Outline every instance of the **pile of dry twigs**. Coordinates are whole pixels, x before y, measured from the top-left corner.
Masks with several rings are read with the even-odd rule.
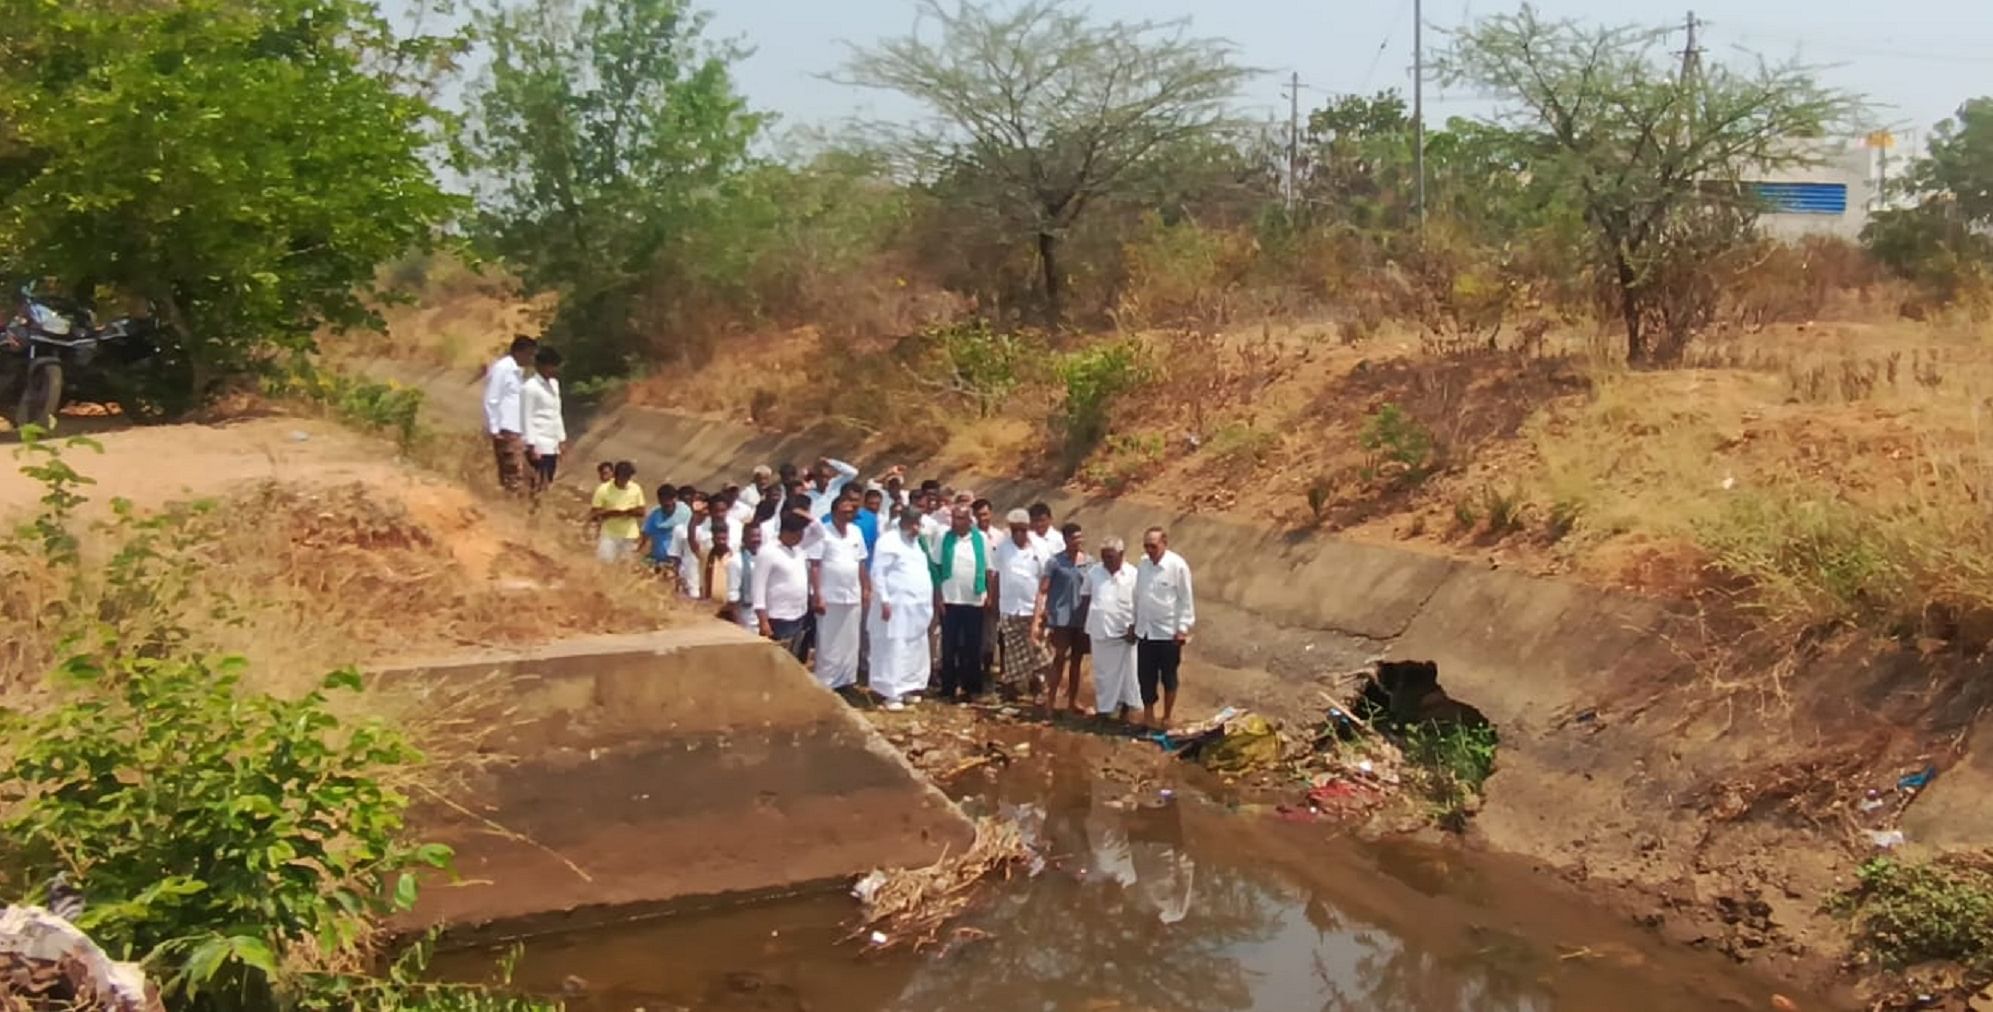
[[[978,819],[975,842],[963,853],[946,855],[931,866],[913,869],[875,870],[858,881],[853,890],[863,906],[852,938],[864,938],[868,952],[904,947],[919,951],[937,947],[944,949],[987,936],[971,926],[949,926],[974,904],[982,881],[992,877],[1008,879],[1015,870],[1029,861],[1030,851],[1015,823],[992,817]]]

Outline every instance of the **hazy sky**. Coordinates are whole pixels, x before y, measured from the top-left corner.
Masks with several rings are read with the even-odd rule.
[[[1825,66],[1828,83],[1868,94],[1882,121],[1923,132],[1969,96],[1993,94],[1993,0],[1692,0],[1709,60],[1734,58],[1740,48],[1778,58],[1794,56]],[[1324,94],[1408,86],[1411,57],[1412,0],[1092,0],[1091,9],[1103,18],[1190,18],[1197,34],[1226,37],[1240,48],[1242,61],[1270,72],[1244,99],[1257,114],[1287,115],[1281,85],[1294,70],[1303,76],[1303,107]],[[906,32],[914,25],[914,0],[703,0],[715,15],[713,31],[756,48],[737,72],[739,84],[755,104],[780,114],[788,125],[829,126],[855,113],[898,117],[910,108],[893,96],[831,84],[818,76],[840,65],[848,42],[861,44]],[[1688,10],[1649,0],[1538,0],[1537,9],[1547,14],[1614,23],[1681,24]],[[1426,0],[1427,46],[1444,45],[1443,31],[1480,15],[1516,9],[1516,4],[1474,0]],[[1429,115],[1438,119],[1483,108],[1467,96],[1429,92]]]

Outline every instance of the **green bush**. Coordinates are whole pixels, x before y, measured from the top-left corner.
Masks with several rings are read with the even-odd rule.
[[[1028,348],[1016,335],[994,331],[986,320],[978,319],[930,327],[922,335],[937,346],[950,388],[973,400],[981,417],[989,417],[1018,385],[1027,362]]]
[[[1860,866],[1857,887],[1833,902],[1832,907],[1852,920],[1857,948],[1887,966],[1897,968],[1934,960],[1956,961],[1981,972],[1993,967],[1993,875],[1981,868],[1943,863],[1910,863],[1879,856]]]
[[[307,368],[289,377],[265,381],[265,391],[268,396],[294,398],[313,405],[348,423],[364,429],[392,434],[404,450],[414,444],[420,432],[419,417],[424,398],[422,390],[390,381],[372,381],[325,369]]]
[[[186,996],[274,990],[281,958],[301,949],[315,962],[355,958],[375,916],[410,908],[416,897],[415,867],[446,867],[451,853],[443,846],[400,843],[407,798],[382,784],[382,777],[422,758],[396,731],[374,722],[342,722],[333,712],[332,694],[359,691],[357,672],[335,672],[316,690],[292,701],[240,690],[241,660],[163,659],[78,654],[55,672],[61,700],[41,715],[8,714],[3,726],[17,746],[0,770],[7,866],[17,881],[39,881],[58,871],[69,871],[97,899],[78,923],[111,953],[143,959]]]
[[[353,670],[335,672],[295,699],[243,689],[244,661],[193,654],[181,621],[201,575],[193,506],[142,517],[122,501],[100,530],[110,555],[86,560],[73,530],[89,479],[65,462],[63,448],[25,431],[25,473],[45,485],[41,513],[0,544],[0,550],[33,567],[54,591],[40,618],[62,650],[45,694],[26,694],[0,713],[0,877],[22,887],[66,873],[90,900],[77,923],[113,956],[140,959],[181,1009],[341,1008],[503,1010],[535,1007],[467,989],[417,986],[412,978],[341,976],[371,961],[377,918],[414,905],[417,869],[448,867],[449,848],[405,840],[406,796],[393,785],[423,758],[399,731],[379,721],[343,718],[362,683]],[[306,1000],[335,993],[366,997],[365,1001]]]
[[[1464,722],[1450,723],[1427,721],[1402,728],[1404,757],[1414,770],[1416,783],[1438,810],[1443,822],[1459,824],[1495,769],[1499,737],[1493,725]]]
[[[1150,373],[1143,347],[1137,340],[1128,339],[1095,346],[1066,356],[1058,364],[1057,373],[1065,388],[1062,424],[1068,469],[1075,467],[1106,435],[1112,404],[1116,398],[1146,382]]]
[[[1434,463],[1435,442],[1430,430],[1393,403],[1385,403],[1367,418],[1359,434],[1360,445],[1371,456],[1363,471],[1366,481],[1386,477],[1399,486],[1416,484],[1429,474]]]
[[[1241,423],[1230,423],[1219,428],[1204,447],[1217,461],[1226,466],[1258,465],[1265,462],[1279,444],[1279,434],[1252,425]]]

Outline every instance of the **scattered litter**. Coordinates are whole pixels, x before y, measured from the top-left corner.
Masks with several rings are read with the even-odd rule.
[[[1204,765],[1215,772],[1245,772],[1271,765],[1279,761],[1281,754],[1281,743],[1276,729],[1265,718],[1253,715],[1234,722],[1223,729],[1223,738],[1205,747]]]
[[[1883,808],[1887,803],[1884,799],[1871,792],[1871,796],[1858,803],[1858,810],[1864,813],[1869,813]]]
[[[885,947],[889,942],[889,936],[883,932],[874,930],[868,936],[868,942],[875,947]]]
[[[1374,763],[1370,760],[1366,759],[1358,762],[1357,767],[1359,771],[1367,775],[1373,775],[1375,770]]]
[[[1938,771],[1934,764],[1927,764],[1923,769],[1903,776],[1897,782],[1897,789],[1901,791],[1915,791],[1923,789],[1935,779]]]
[[[854,884],[851,891],[854,898],[863,903],[867,904],[871,903],[879,890],[885,883],[887,879],[886,873],[880,870],[874,870],[859,878]]]
[[[1906,843],[1905,834],[1900,830],[1873,830],[1867,832],[1867,836],[1876,848],[1887,850],[1894,849]]]
[[[288,435],[289,441],[301,443],[309,441],[311,437],[309,433],[301,430],[293,430]]]

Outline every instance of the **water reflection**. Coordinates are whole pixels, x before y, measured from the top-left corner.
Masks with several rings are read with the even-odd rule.
[[[1012,817],[1039,846],[1039,872],[1004,885],[974,923],[993,937],[940,958],[906,955],[866,958],[837,943],[851,906],[842,897],[819,897],[543,940],[529,947],[520,982],[550,992],[581,977],[587,993],[571,1007],[581,1010],[696,1008],[813,1010],[870,1009],[1297,1010],[1410,1012],[1568,1012],[1606,1008],[1636,1012],[1762,1007],[1765,990],[1709,959],[1665,948],[1618,920],[1545,895],[1527,876],[1448,854],[1356,847],[1320,829],[1235,816],[1204,802],[1096,778],[1084,761],[1057,761],[1007,775],[964,805]]]

